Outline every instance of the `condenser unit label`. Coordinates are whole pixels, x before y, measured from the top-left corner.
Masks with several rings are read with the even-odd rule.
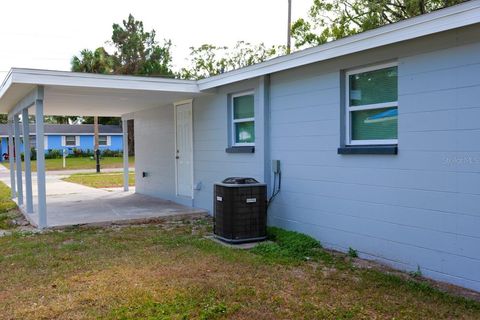
[[[246,203],[256,203],[256,198],[247,198],[246,201]]]
[[[224,199],[220,196],[217,196],[216,199],[217,201],[222,202],[223,200]]]

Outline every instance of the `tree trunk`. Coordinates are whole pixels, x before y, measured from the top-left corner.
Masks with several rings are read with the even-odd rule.
[[[129,156],[134,156],[135,154],[135,149],[134,130],[134,121],[132,118],[131,120],[127,120],[128,134],[128,152]]]
[[[94,116],[94,150],[97,150],[99,147],[98,143],[99,137],[99,131],[98,120],[98,116]]]

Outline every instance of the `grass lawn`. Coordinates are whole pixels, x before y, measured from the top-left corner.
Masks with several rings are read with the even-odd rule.
[[[91,187],[98,188],[102,188],[123,187],[123,173],[99,173],[101,174],[93,173],[79,173],[75,174],[63,179],[65,181],[80,184]],[[135,183],[135,174],[130,172],[129,177],[129,185],[134,187]]]
[[[14,227],[11,222],[12,220],[19,216],[19,213],[16,204],[10,199],[11,193],[10,188],[2,182],[0,182],[0,229],[5,230],[10,229]],[[0,255],[0,260],[2,258]]]
[[[442,293],[424,283],[369,269],[361,269],[354,266],[348,256],[333,255],[323,250],[316,241],[306,236],[277,229],[270,229],[270,238],[274,241],[248,251],[227,248],[203,237],[211,228],[210,220],[201,219],[160,225],[80,229],[74,228],[64,231],[54,231],[41,234],[14,234],[0,238],[0,319],[479,319],[480,303]]]
[[[63,159],[46,159],[45,161],[46,171],[63,170],[90,169],[96,169],[96,161],[87,157],[71,158],[67,157],[66,162],[66,168],[63,168]],[[101,168],[123,168],[123,157],[105,157],[101,159]],[[129,166],[132,167],[134,166],[134,157],[129,157]],[[31,161],[32,169],[34,171],[36,171],[36,161]],[[9,162],[5,160],[2,164],[9,169]]]

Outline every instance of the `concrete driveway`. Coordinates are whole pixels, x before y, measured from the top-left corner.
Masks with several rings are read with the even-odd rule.
[[[120,189],[98,189],[64,181],[61,179],[74,172],[47,172],[46,179],[47,209],[47,224],[49,228],[88,224],[133,223],[146,222],[150,220],[156,220],[174,216],[180,216],[203,215],[207,213],[205,210],[188,207],[172,202],[135,193],[133,187],[128,193]],[[0,179],[10,187],[10,181],[9,170],[0,164]],[[36,212],[28,214],[21,208],[25,216],[34,226],[38,226],[38,216]],[[32,174],[34,211],[36,211],[37,200],[35,196],[36,192],[36,175]]]

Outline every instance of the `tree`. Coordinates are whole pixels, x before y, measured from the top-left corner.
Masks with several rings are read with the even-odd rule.
[[[110,55],[104,47],[100,47],[93,51],[86,49],[82,50],[79,56],[74,56],[71,61],[71,70],[77,72],[82,72],[108,74],[143,75],[174,77],[174,74],[171,68],[172,57],[171,52],[172,41],[166,39],[161,46],[156,40],[156,34],[155,29],[145,33],[142,21],[138,21],[130,14],[127,20],[123,20],[121,25],[114,23],[112,26],[112,34],[110,43],[116,50]],[[120,118],[116,117],[78,117],[83,123],[96,124],[120,124]],[[133,129],[129,131],[129,141],[133,141],[132,137],[133,133]],[[129,150],[134,150],[133,143],[129,143]],[[97,145],[98,135],[95,135],[95,145]],[[97,126],[95,132],[99,132]]]
[[[220,74],[229,71],[248,66],[258,63],[279,55],[285,54],[286,50],[284,46],[274,46],[268,47],[263,43],[257,45],[242,41],[238,41],[231,51],[227,46],[215,46],[208,43],[196,48],[191,46],[190,61],[190,67],[181,69],[179,77],[189,79],[200,79]]]
[[[156,34],[155,29],[145,33],[142,21],[138,21],[130,14],[127,20],[123,20],[123,26],[118,24],[113,24],[113,31],[111,41],[116,50],[113,56],[115,63],[114,73],[118,74],[139,75],[173,76],[174,74],[171,68],[172,59],[171,50],[172,42],[169,40],[164,40],[163,45],[159,45],[155,38]]]
[[[295,21],[292,26],[292,36],[295,42],[295,47],[299,48],[318,45],[385,25],[406,19],[467,1],[468,0],[378,0],[374,1],[368,0],[314,0],[312,6],[309,11],[307,19],[301,18]]]
[[[115,62],[112,56],[111,57],[103,47],[99,47],[94,51],[88,50],[90,49],[85,49],[80,52],[80,57],[74,56],[71,62],[71,70],[77,72],[81,72],[96,73],[105,74],[110,73],[114,70]],[[94,116],[96,117],[92,117],[92,121],[95,125],[94,130],[95,133],[94,138],[94,145],[96,150],[98,147],[98,117]],[[67,122],[56,122],[59,123],[69,123]],[[78,119],[81,117],[74,117]],[[55,118],[60,118],[58,117],[52,117]],[[53,119],[56,120],[61,120],[59,119]],[[69,117],[62,117],[65,118]]]
[[[75,72],[80,72],[95,73],[106,74],[113,73],[115,65],[115,62],[113,58],[103,47],[99,47],[94,51],[87,49],[82,50],[79,57],[74,56],[71,61],[71,70]]]
[[[98,122],[99,124],[104,125],[119,125],[121,122],[121,118],[119,117],[99,117]],[[84,117],[78,117],[81,118],[81,123],[86,124],[93,124],[94,122],[94,117],[86,116],[82,116]]]

